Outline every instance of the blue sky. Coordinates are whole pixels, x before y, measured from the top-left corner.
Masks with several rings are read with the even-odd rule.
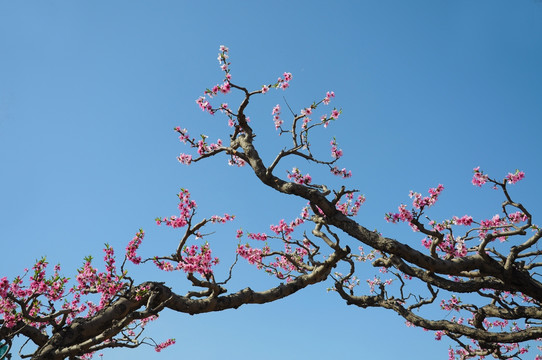
[[[248,112],[258,135],[258,145],[267,161],[287,143],[275,134],[270,110],[278,103],[284,107],[283,95],[296,112],[331,90],[335,91],[334,105],[344,110],[339,120],[313,139],[322,141],[321,155],[329,156],[328,142],[334,135],[345,154],[341,164],[353,170],[354,177],[346,182],[366,195],[367,201],[359,215],[360,224],[411,244],[421,240],[405,226],[385,224],[384,213],[407,201],[408,190],[423,191],[442,182],[446,188],[434,216],[470,215],[487,218],[497,213],[501,198],[490,189],[475,189],[470,183],[473,167],[479,166],[498,178],[519,167],[527,176],[512,192],[536,215],[542,211],[540,185],[542,179],[540,139],[542,112],[542,3],[535,1],[288,1],[191,2],[187,1],[36,1],[14,2],[0,0],[0,240],[5,250],[0,263],[0,276],[14,277],[44,254],[52,264],[60,262],[69,277],[89,253],[100,259],[103,243],[108,242],[120,252],[140,227],[148,233],[141,253],[149,255],[170,252],[180,234],[154,225],[154,217],[175,215],[178,188],[189,188],[198,204],[201,217],[228,212],[238,216],[234,224],[211,229],[217,233],[209,241],[223,262],[216,272],[226,272],[236,248],[235,228],[267,232],[269,224],[297,216],[304,203],[265,189],[247,169],[230,168],[223,157],[187,167],[176,162],[176,156],[185,150],[172,129],[176,126],[187,127],[192,134],[207,133],[212,140],[229,136],[225,118],[203,114],[194,101],[206,88],[223,80],[216,58],[219,44],[230,46],[233,82],[255,89],[288,71],[294,75],[289,91],[272,92],[251,102]],[[433,334],[405,327],[403,321],[392,313],[348,307],[322,283],[281,302],[220,313],[191,316],[168,313],[149,329],[149,335],[159,340],[175,336],[177,345],[158,354],[150,348],[104,352],[104,358],[173,359],[181,355],[203,359],[253,358],[272,359],[342,357],[444,359],[449,343],[433,341]],[[277,282],[243,263],[237,270],[230,290],[251,286],[261,290]],[[188,285],[181,274],[163,276],[149,266],[133,270],[137,280],[164,279],[182,294]],[[340,184],[327,173],[302,162],[295,164],[319,183]],[[360,278],[373,269],[360,267]],[[237,96],[226,99],[233,106]]]

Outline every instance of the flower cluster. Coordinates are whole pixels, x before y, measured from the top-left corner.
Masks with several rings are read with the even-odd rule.
[[[144,237],[144,233],[142,229],[140,229],[136,234],[134,238],[130,241],[126,248],[126,258],[133,263],[137,265],[141,263],[141,257],[136,255],[136,253],[138,249],[141,244]]]
[[[472,181],[472,184],[480,187],[488,181],[488,176],[486,175],[481,171],[479,166],[473,169],[474,173]]]
[[[371,293],[375,293],[375,287],[390,285],[393,281],[392,279],[388,279],[383,281],[377,276],[376,276],[372,279],[368,279],[366,280],[369,286],[370,290]]]
[[[512,223],[518,223],[527,221],[527,215],[519,211],[516,212],[508,215],[509,218]]]
[[[285,219],[281,219],[278,225],[270,225],[270,228],[275,234],[280,235],[286,240],[291,240],[291,235],[290,235],[294,230],[294,228],[304,223],[304,219],[297,218],[288,224],[283,220]]]
[[[460,225],[469,226],[473,223],[473,219],[472,217],[468,215],[464,215],[463,217],[459,218],[457,216],[453,216],[452,220],[455,225]]]
[[[186,143],[189,139],[188,130],[186,129],[182,129],[179,127],[175,127],[174,130],[180,134],[179,139],[181,142]]]
[[[247,233],[247,237],[250,239],[255,240],[266,241],[268,237],[267,234],[263,233]]]
[[[285,248],[283,252],[275,252],[276,256],[268,264],[264,264],[263,258],[272,254],[269,247],[266,245],[261,249],[257,248],[253,248],[248,244],[238,244],[237,253],[251,264],[255,265],[260,269],[264,269],[268,274],[273,275],[282,280],[290,281],[294,278],[291,273],[295,271],[305,273],[303,265],[305,256],[307,256],[311,250],[311,242],[306,238],[303,239],[303,243],[295,242],[298,246],[293,246],[292,234],[297,227],[304,223],[303,218],[298,218],[288,223],[282,218],[277,225],[270,225],[270,230],[280,237],[274,236],[270,236],[265,233],[246,233],[249,239],[261,241],[266,241],[271,238],[277,239],[281,239],[284,243]],[[243,236],[243,232],[240,228],[237,232],[237,238],[239,239]],[[308,213],[306,207],[303,211]]]
[[[440,222],[431,220],[427,223],[433,231],[441,233],[439,236],[432,236],[422,239],[422,245],[428,249],[432,249],[436,243],[436,251],[443,252],[442,257],[447,259],[454,258],[459,258],[467,256],[469,249],[466,244],[466,241],[470,240],[469,236],[462,237],[454,235],[451,230],[453,225],[472,226],[476,224],[480,226],[474,230],[478,232],[479,240],[490,241],[497,239],[502,242],[507,239],[507,230],[515,224],[528,221],[528,217],[525,213],[518,211],[509,214],[505,209],[505,217],[501,217],[498,213],[489,219],[482,220],[478,222],[474,221],[473,216],[465,215],[461,217],[454,216],[450,219],[446,219]],[[429,196],[425,197],[418,193],[411,191],[409,195],[413,200],[413,210],[408,210],[404,204],[399,206],[399,212],[386,214],[386,220],[393,223],[402,222],[407,222],[412,227],[414,231],[419,231],[418,227],[412,222],[414,218],[419,219],[423,209],[434,205],[444,188],[441,184],[438,187],[429,189]],[[474,175],[472,183],[477,186],[481,186],[488,181],[493,183],[497,186],[505,186],[505,183],[515,183],[525,177],[524,173],[518,170],[513,174],[509,173],[501,183],[491,179],[486,175],[478,167],[474,169]],[[450,230],[444,234],[442,232],[445,230]]]
[[[161,270],[168,272],[176,270],[175,269],[175,268],[171,263],[171,262],[158,259],[159,258],[155,257],[153,259],[153,263]]]
[[[229,48],[223,45],[220,45],[219,50],[220,52],[218,56],[218,60],[222,70],[228,72],[229,72],[228,66],[231,64],[226,61],[229,57],[228,52],[229,54]]]
[[[322,101],[324,105],[328,105],[330,102],[331,98],[333,98],[335,97],[335,93],[333,91],[329,92],[329,90],[326,94],[325,98]]]
[[[87,316],[92,316],[95,312],[100,310],[124,288],[126,284],[122,280],[123,276],[116,273],[115,259],[114,254],[114,249],[106,243],[104,250],[104,261],[106,265],[106,272],[98,272],[97,269],[91,266],[91,258],[88,258],[82,268],[78,270],[79,273],[76,278],[78,284],[75,288],[83,294],[91,292],[100,293],[101,295],[100,302],[97,307],[89,306],[89,311]]]
[[[478,232],[480,239],[484,239],[487,235],[490,230],[493,235],[497,235],[503,231],[501,230],[509,225],[509,224],[506,218],[501,218],[499,214],[495,214],[491,219],[482,220],[480,223],[480,228]],[[521,221],[522,216],[514,214],[513,216],[515,220],[516,219]],[[502,237],[496,237],[502,242],[506,240],[506,238],[501,236]]]
[[[301,218],[305,220],[310,218],[309,209],[309,205],[308,205],[306,206],[302,209],[301,215],[300,213]]]
[[[218,84],[214,86],[210,89],[205,89],[204,94],[209,96],[211,98],[214,96],[218,95],[219,93],[226,94],[230,92],[231,90],[231,85],[228,80],[222,84]],[[223,108],[222,105],[221,108]]]
[[[150,292],[150,285],[145,285],[147,286],[139,286],[136,290],[135,298],[138,302],[140,300]]]
[[[525,173],[516,169],[515,174],[509,173],[508,174],[505,178],[509,184],[514,184],[521,180],[525,177]]]
[[[425,207],[430,207],[436,203],[441,192],[443,191],[444,187],[441,183],[435,188],[430,188],[429,191],[430,196],[424,197],[419,193],[414,192],[410,190],[409,197],[413,199],[413,208],[422,211]],[[404,204],[402,204],[398,207],[399,213],[389,213],[385,214],[385,218],[387,222],[396,223],[400,221],[403,222],[408,222],[415,231],[418,229],[411,223],[414,217],[413,209],[412,211],[408,210]]]
[[[11,284],[6,276],[0,279],[0,315],[4,322],[4,326],[8,328],[13,328],[18,321],[24,321],[23,312],[19,309],[21,302],[28,306],[26,310],[30,316],[36,316],[42,312],[42,303],[39,297],[43,296],[49,304],[64,298],[65,285],[68,281],[67,277],[59,277],[60,265],[54,266],[54,273],[50,278],[46,279],[46,270],[48,263],[44,257],[36,262],[33,267],[34,273],[30,278],[30,284],[24,287],[23,278],[17,276]],[[42,324],[31,324],[41,327]],[[29,270],[25,269],[26,273]]]
[[[174,338],[170,339],[168,339],[168,340],[155,346],[155,351],[158,352],[159,352],[168,347],[172,345],[176,342]]]
[[[359,246],[358,249],[360,251],[360,255],[355,255],[354,257],[356,260],[361,262],[370,261],[374,260],[376,256],[375,253],[376,252],[373,248],[368,254],[365,254],[364,248],[361,246]]]
[[[279,279],[286,279],[288,282],[292,280],[290,273],[299,269],[298,265],[304,262],[304,258],[308,253],[307,248],[303,247],[296,247],[293,251],[291,246],[287,243],[284,244],[285,248],[284,255],[276,256],[274,261],[271,261],[266,271],[267,273],[275,275]],[[285,275],[283,271],[287,273]]]
[[[458,236],[453,238],[450,234],[446,234],[443,239],[443,240],[438,242],[437,250],[443,252],[442,258],[459,258],[467,256],[468,250],[464,238]],[[432,240],[425,238],[421,240],[422,245],[428,249],[430,249],[432,245]]]
[[[231,91],[231,76],[229,67],[232,63],[228,62],[229,54],[229,50],[226,46],[221,45],[219,49],[218,59],[220,66],[221,70],[225,72],[225,79],[223,84],[218,84],[209,89],[209,88],[204,91],[204,96],[200,97],[196,101],[202,110],[213,114],[217,111],[212,106],[206,99],[205,96],[208,96],[211,98],[219,94],[219,93],[226,94]],[[221,106],[220,109],[225,109],[226,107]]]
[[[289,87],[289,82],[290,82],[292,78],[292,74],[288,72],[284,72],[283,74],[283,78],[281,77],[278,78],[276,87],[285,90]]]
[[[273,109],[272,111],[273,119],[275,125],[275,129],[277,129],[278,130],[283,123],[283,122],[280,118],[280,110],[281,112],[280,106],[278,103]]]
[[[433,205],[437,201],[440,194],[444,189],[444,185],[440,184],[435,188],[430,188],[429,191],[430,196],[426,197],[422,197],[421,193],[417,193],[410,190],[409,198],[413,198],[413,207],[417,209],[421,209],[425,207],[429,207]]]
[[[406,209],[406,205],[402,204],[398,207],[399,211],[398,213],[389,213],[385,214],[385,218],[387,222],[396,223],[400,221],[403,222],[409,222],[413,219],[413,215],[412,212]]]
[[[114,248],[106,244],[104,250],[105,271],[100,271],[92,264],[92,257],[86,257],[74,280],[74,286],[66,293],[67,278],[59,276],[60,266],[55,266],[53,276],[47,277],[46,271],[48,264],[45,258],[37,261],[30,272],[28,283],[24,281],[30,270],[25,269],[25,275],[16,277],[11,283],[6,277],[0,278],[0,317],[3,328],[12,328],[22,322],[43,331],[54,322],[70,325],[76,317],[90,318],[121,296],[133,295],[137,302],[149,296],[152,287],[148,284],[132,288],[131,280],[127,281],[127,273],[122,262],[121,272],[117,270],[117,266]],[[213,258],[208,243],[200,247],[195,245],[185,247],[176,267],[162,258],[154,257],[155,264],[165,271],[180,270],[191,273],[196,272],[207,278],[212,272],[212,266],[218,264],[218,258]],[[194,214],[196,203],[191,198],[188,190],[182,188],[178,195],[180,215],[176,217],[157,219],[157,223],[175,227],[186,226]],[[143,230],[139,230],[126,247],[125,260],[138,265],[143,260],[137,253],[145,235]],[[134,321],[123,330],[124,336],[137,337],[134,327],[142,326],[153,318]],[[213,216],[208,221],[212,223],[223,223],[234,219],[233,215],[225,214],[222,216]],[[175,342],[173,338],[155,347],[159,351]],[[82,297],[86,295],[98,295],[99,304]],[[185,130],[176,129],[184,139],[189,141]],[[90,359],[94,353],[87,353],[82,358]],[[59,310],[56,302],[63,301]],[[71,294],[73,299],[67,299]]]
[[[206,111],[210,113],[212,116],[217,111],[213,109],[213,108],[209,101],[204,97],[206,96],[200,96],[197,100],[196,98],[196,102],[201,109],[202,111]]]
[[[292,78],[292,74],[288,72],[284,72],[282,77],[278,77],[277,81],[273,84],[265,85],[263,85],[260,91],[262,94],[266,94],[269,90],[271,88],[281,89],[286,90],[289,86],[289,82],[290,82]]]
[[[238,254],[249,262],[249,264],[257,265],[258,269],[260,269],[263,267],[262,262],[262,255],[267,255],[270,251],[269,247],[265,246],[264,248],[260,249],[256,248],[252,248],[249,244],[239,244],[237,250],[236,249],[237,254]]]
[[[360,284],[360,280],[359,278],[355,276],[353,276],[346,278],[342,279],[341,285],[351,291],[355,288],[353,287],[359,286]],[[340,273],[336,272],[335,275],[339,277],[340,277],[344,276]]]
[[[228,221],[232,221],[235,219],[235,215],[224,214],[224,216],[213,215],[210,219],[211,223],[225,223]]]
[[[312,107],[307,107],[309,108],[305,108],[301,110],[301,115],[306,116],[313,114],[312,113]]]
[[[172,216],[169,218],[157,218],[155,222],[159,225],[163,223],[174,228],[183,227],[187,225],[190,218],[193,214],[197,205],[195,201],[190,199],[190,194],[188,190],[182,188],[178,195],[180,201],[178,207],[180,211],[180,216]]]
[[[340,169],[336,166],[330,168],[330,171],[333,175],[342,177],[344,179],[352,177],[352,172],[343,168],[344,169]]]
[[[353,197],[353,193],[348,193],[345,195],[347,200],[343,203],[337,203],[336,206],[337,210],[341,211],[344,215],[351,216],[356,216],[361,206],[365,201],[366,199],[364,195],[359,195],[355,201],[354,201]]]
[[[461,301],[462,300],[454,295],[452,295],[451,299],[447,300],[447,301],[443,299],[440,304],[441,309],[448,311],[453,311],[451,310],[459,311],[460,309],[459,304],[460,306]]]
[[[212,258],[211,250],[208,243],[205,243],[201,248],[196,245],[192,245],[183,249],[183,253],[185,254],[182,259],[178,264],[177,269],[181,269],[188,273],[193,273],[197,272],[203,277],[213,273],[212,268],[210,267],[219,263],[219,258]]]
[[[198,151],[197,149],[198,155],[202,155],[207,154],[221,147],[222,145],[222,140],[218,139],[216,144],[212,143],[209,145],[206,144],[205,139],[208,137],[204,135],[201,135],[202,139],[197,142]]]
[[[190,165],[190,164],[192,161],[192,155],[188,154],[181,153],[177,158],[177,159],[181,164]]]
[[[336,139],[334,137],[333,139],[330,143],[331,147],[331,155],[334,159],[338,159],[343,156],[343,151],[337,147]]]
[[[291,173],[288,170],[288,178],[294,181],[295,183],[303,185],[304,184],[308,185],[311,183],[312,179],[310,175],[309,174],[303,175],[301,174],[299,169],[294,167]]]
[[[234,155],[233,154],[228,162],[229,165],[232,166],[237,165],[235,166],[242,167],[246,165],[246,164],[245,160],[237,156]]]

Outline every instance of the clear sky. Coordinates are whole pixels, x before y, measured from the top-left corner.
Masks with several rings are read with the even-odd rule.
[[[518,168],[526,172],[526,179],[511,190],[535,215],[541,213],[542,153],[540,142],[542,114],[542,2],[533,0],[441,1],[227,1],[0,1],[0,239],[3,249],[0,261],[0,276],[12,278],[45,254],[51,264],[61,262],[65,275],[72,276],[89,253],[100,259],[103,243],[109,242],[119,253],[140,227],[148,234],[140,252],[147,255],[170,254],[180,234],[154,225],[154,217],[176,214],[176,194],[181,186],[190,189],[202,216],[229,212],[238,216],[234,224],[211,229],[217,233],[209,240],[222,261],[216,272],[225,273],[235,254],[235,228],[267,232],[269,224],[296,216],[304,203],[266,190],[248,170],[228,167],[224,157],[187,167],[176,162],[176,155],[186,150],[172,130],[175,126],[227,139],[226,119],[202,113],[194,101],[206,88],[223,80],[216,58],[219,45],[230,46],[233,82],[255,89],[274,80],[285,71],[292,72],[291,90],[274,92],[252,101],[248,111],[258,134],[257,142],[266,160],[286,145],[275,133],[270,110],[278,103],[284,106],[284,98],[297,112],[332,89],[337,94],[333,104],[344,109],[339,121],[331,125],[322,136],[322,154],[329,155],[329,141],[334,135],[345,154],[341,164],[352,169],[354,176],[346,185],[360,189],[368,199],[357,219],[366,227],[416,245],[420,239],[405,226],[385,224],[384,213],[407,201],[408,190],[423,192],[441,182],[446,187],[435,216],[470,215],[487,218],[498,212],[501,197],[490,189],[475,189],[469,182],[476,165],[499,178]],[[348,307],[333,293],[325,292],[329,283],[317,285],[285,300],[262,306],[246,306],[234,311],[192,316],[167,312],[147,332],[158,340],[175,337],[178,344],[157,355],[152,348],[104,351],[104,359],[232,359],[301,359],[305,358],[426,359],[445,358],[449,343],[433,341],[433,334],[405,327],[402,319],[389,312]],[[230,291],[250,286],[262,290],[277,282],[243,263],[236,270]],[[188,285],[180,273],[165,276],[149,266],[133,270],[137,280],[164,279],[180,293],[186,293]],[[328,175],[302,162],[297,165],[318,183],[340,184]],[[359,275],[363,280],[373,270],[361,266]],[[236,96],[226,99],[233,107]]]

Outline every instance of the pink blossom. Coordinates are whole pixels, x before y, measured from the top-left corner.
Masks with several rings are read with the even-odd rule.
[[[338,170],[340,169],[336,166],[330,168],[331,173],[337,176],[341,176],[343,178],[349,178],[352,176],[352,172],[345,169],[345,168]]]
[[[308,125],[308,124],[311,120],[310,118],[306,117],[304,117],[303,120],[302,127],[303,129],[307,129]]]
[[[309,219],[309,207],[307,206],[303,208],[301,214],[301,218],[304,219]]]
[[[523,213],[519,211],[516,212],[508,215],[509,218],[512,223],[517,223],[527,221],[528,218],[527,218],[526,214]]]
[[[210,113],[210,114],[214,114],[215,111],[213,109],[211,105],[206,99],[205,97],[201,96],[196,101],[199,106],[202,110],[202,111],[206,111]]]
[[[508,174],[505,179],[506,179],[509,184],[514,184],[521,180],[525,177],[525,173],[522,171],[516,170],[514,174],[510,173],[508,173]]]
[[[189,138],[189,136],[187,130],[188,129],[180,129],[180,127],[175,127],[174,130],[180,134],[179,139],[181,142],[186,143]]]
[[[280,112],[281,110],[279,104],[277,104],[273,109],[272,111],[273,119],[275,126],[276,129],[278,130],[282,124],[283,122],[280,118]]]
[[[335,97],[335,95],[333,91],[331,92],[327,92],[325,98],[321,101],[325,104],[323,105],[328,105],[330,103],[330,99],[334,97]]]
[[[489,230],[492,230],[492,234],[497,235],[502,232],[502,228],[508,226],[508,220],[500,218],[499,214],[495,214],[491,219],[483,220],[480,223],[479,237],[482,239],[486,236]],[[501,242],[506,240],[503,236],[498,238]],[[515,218],[518,215],[514,215],[515,219],[518,220],[518,218]]]
[[[267,248],[261,249],[255,248],[251,248],[248,244],[244,245],[240,244],[237,249],[236,251],[239,255],[247,260],[250,264],[257,264],[260,269],[262,265],[262,255],[269,251],[267,250],[269,249],[265,250]]]
[[[336,206],[337,210],[341,211],[344,215],[351,216],[356,216],[361,206],[365,201],[365,196],[361,195],[360,194],[354,202],[353,197],[353,193],[349,193],[347,194],[346,195],[347,201],[343,203],[337,203]]]
[[[406,205],[402,204],[401,204],[398,209],[399,209],[399,213],[387,213],[385,217],[385,218],[387,222],[396,223],[400,221],[405,222],[409,222],[413,219],[413,215],[410,211],[406,209]]]
[[[190,199],[190,192],[186,189],[181,188],[181,190],[178,195],[179,199],[179,203],[178,207],[180,212],[180,216],[171,216],[168,218],[157,218],[156,220],[157,224],[162,224],[163,222],[166,226],[170,226],[174,228],[177,228],[186,226],[194,211],[197,206],[196,202]]]
[[[159,352],[168,347],[176,343],[175,339],[168,339],[168,340],[155,346],[155,351],[158,352]]]
[[[425,238],[421,240],[422,244],[422,245],[428,249],[431,247],[432,241],[426,238]]]
[[[329,124],[329,120],[331,120],[327,118],[327,114],[325,114],[320,117],[321,122],[324,126],[324,128],[328,128],[327,127]]]
[[[480,168],[481,167],[477,167],[473,169],[474,173],[473,179],[472,180],[472,184],[480,187],[488,181],[488,176],[483,174],[483,172],[479,170]]]
[[[154,257],[153,262],[160,270],[167,271],[167,272],[175,270],[172,264],[170,262],[166,261],[160,261],[159,259],[155,258]]]
[[[332,112],[330,117],[334,119],[337,119],[339,117],[340,113],[341,112],[335,109]]]
[[[304,223],[304,220],[301,218],[297,218],[288,224],[283,220],[285,219],[281,219],[278,225],[270,225],[270,228],[274,233],[278,235],[282,235],[283,239],[289,240],[291,239],[291,235],[296,227]]]
[[[238,156],[232,155],[230,160],[228,162],[229,165],[232,166],[237,165],[235,166],[242,167],[246,165],[246,164],[245,160],[244,160]]]
[[[230,92],[231,90],[231,86],[229,82],[225,82],[220,88],[220,91],[224,94],[226,94]]]
[[[224,214],[224,216],[220,217],[222,216],[213,215],[210,220],[212,224],[213,223],[225,223],[228,221],[232,221],[235,219],[235,215]]]
[[[197,272],[203,277],[209,274],[212,274],[213,272],[211,267],[219,263],[219,258],[212,258],[211,250],[208,243],[206,243],[200,248],[199,246],[195,245],[188,246],[183,249],[183,253],[182,260],[178,264],[177,269],[182,269],[188,273],[192,273]]]
[[[181,153],[177,158],[178,161],[183,164],[188,165],[191,163],[192,159],[192,155]]]
[[[471,216],[465,215],[463,217],[459,218],[455,216],[453,218],[454,223],[457,225],[462,225],[469,226],[472,224],[473,220],[473,219]]]
[[[440,184],[435,188],[430,188],[429,191],[430,196],[426,197],[422,197],[421,193],[417,193],[410,190],[409,198],[413,198],[413,207],[419,209],[432,206],[437,201],[440,194],[444,189],[444,185]]]
[[[140,229],[134,238],[131,240],[126,248],[126,258],[129,260],[133,263],[137,265],[142,261],[141,257],[136,255],[136,252],[141,244],[144,237],[144,232]]]
[[[312,108],[310,107],[304,109],[302,109],[301,112],[302,115],[311,115],[312,113]]]
[[[288,178],[292,180],[296,183],[299,184],[310,184],[312,180],[311,176],[309,174],[303,175],[301,174],[299,169],[294,167],[291,173],[288,170]]]
[[[454,310],[459,312],[460,308],[459,306],[461,302],[460,298],[458,298],[454,295],[452,295],[452,297],[448,300],[447,301],[443,300],[441,301],[440,305],[443,310],[450,311]]]
[[[332,145],[331,152],[331,156],[336,159],[338,159],[343,155],[343,151],[337,147],[336,139],[335,138],[329,143]]]
[[[1,298],[5,298],[7,295],[9,288],[10,284],[6,277],[4,277],[0,279],[0,296]]]
[[[267,235],[264,233],[249,233],[248,232],[247,237],[254,240],[267,241]]]

